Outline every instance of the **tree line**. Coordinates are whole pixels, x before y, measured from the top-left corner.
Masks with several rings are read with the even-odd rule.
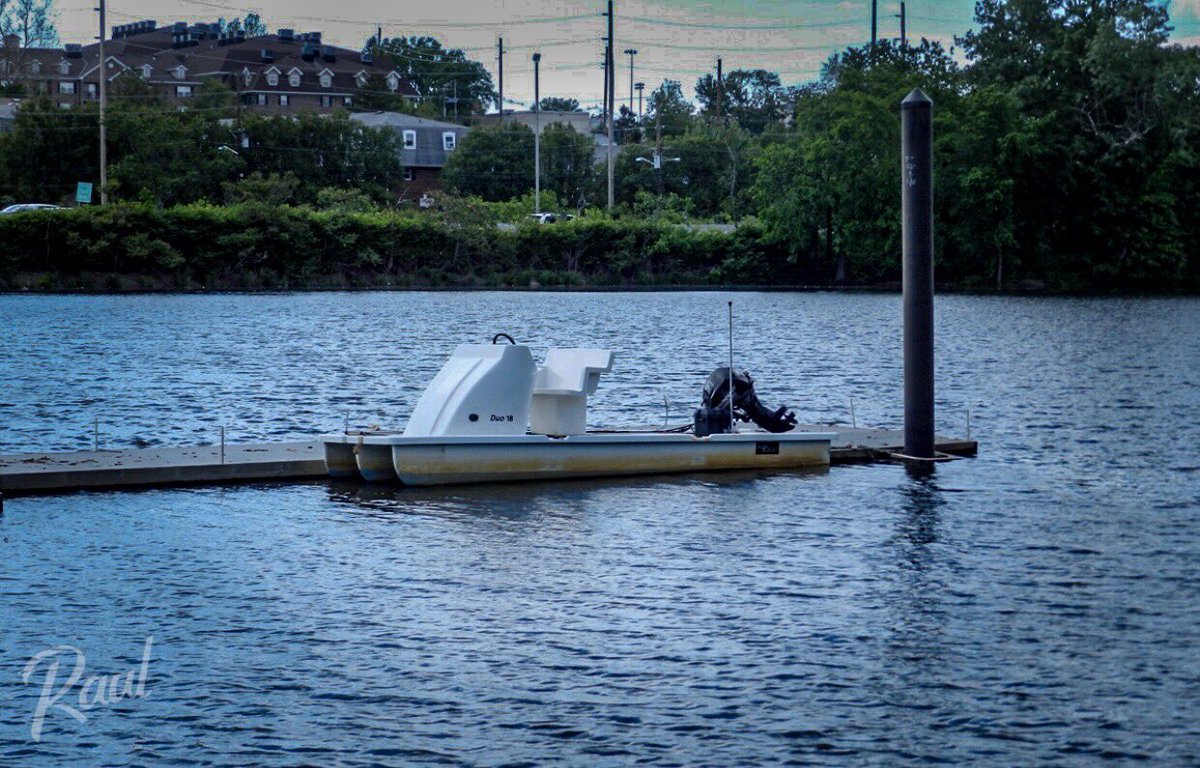
[[[667,80],[649,95],[644,117],[623,107],[616,120],[616,216],[629,220],[737,222],[751,227],[773,266],[809,283],[872,284],[897,280],[899,273],[899,102],[915,86],[935,100],[935,238],[939,282],[977,288],[1196,290],[1200,285],[1200,49],[1171,44],[1168,11],[1150,0],[979,0],[975,29],[956,39],[957,51],[929,42],[852,47],[829,58],[815,82],[789,87],[769,70],[732,70],[721,80],[702,76],[689,99],[682,82]],[[109,119],[112,198],[163,207],[194,203],[334,206],[362,209],[395,205],[403,169],[395,132],[366,130],[345,116],[284,118],[249,115],[215,82],[203,87],[187,113],[166,105],[134,78],[120,78]],[[95,109],[61,110],[46,100],[25,101],[10,132],[0,135],[0,201],[57,201],[97,174]],[[433,98],[413,107],[368,84],[355,108],[397,108],[471,123],[494,95],[487,69],[431,37],[371,41],[378,55],[394,56]],[[486,202],[527,199],[534,185],[533,133],[519,124],[474,128],[452,154],[442,176],[449,193]],[[553,124],[541,135],[542,183],[556,206],[580,212],[603,209],[606,180],[595,137]],[[577,110],[574,99],[552,95],[541,103],[545,110]]]

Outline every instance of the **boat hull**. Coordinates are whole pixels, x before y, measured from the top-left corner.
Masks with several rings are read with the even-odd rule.
[[[608,433],[553,438],[539,435],[483,437],[410,437],[398,436],[364,437],[358,453],[358,466],[364,467],[364,454],[378,455],[380,448],[390,452],[391,476],[373,471],[368,480],[397,479],[408,486],[522,481],[753,469],[779,470],[829,465],[831,433],[782,434],[744,433],[697,438],[687,434],[651,433]]]

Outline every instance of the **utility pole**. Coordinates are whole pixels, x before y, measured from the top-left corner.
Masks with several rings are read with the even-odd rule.
[[[604,79],[602,115],[602,128],[606,128],[608,120],[608,100],[607,95],[609,90],[608,85],[609,69],[608,65],[609,59],[609,45],[606,41],[602,65],[604,70]]]
[[[640,81],[634,84],[638,97],[638,109],[637,114],[639,122],[640,122],[643,116],[643,92],[645,87],[645,83]]]
[[[900,13],[895,15],[900,19],[900,39],[902,48],[907,46],[906,19],[906,3],[902,1],[900,4]]]
[[[718,57],[716,67],[716,84],[717,88],[716,109],[716,115],[719,121],[722,115],[723,97],[723,62],[721,57]]]
[[[541,186],[540,181],[540,65],[541,56],[540,52],[535,52],[532,56],[534,67],[534,75],[535,79],[534,86],[535,136],[535,213],[541,214],[540,197]]]
[[[383,41],[382,32],[382,27],[380,24],[377,28],[376,44],[376,48],[378,49],[382,48],[382,39]]]
[[[504,56],[503,37],[498,37],[498,111],[501,117],[501,123],[504,110],[504,79],[503,60]]]
[[[638,52],[635,48],[625,49],[624,53],[630,56],[630,71],[629,78],[630,82],[629,101],[629,109],[632,114],[633,110],[634,80],[634,58]]]
[[[608,0],[607,5],[608,46],[607,65],[608,69],[606,101],[608,105],[609,115],[607,130],[607,209],[611,215],[615,205],[614,182],[615,182],[614,135],[615,77],[614,58],[613,54],[615,42],[614,31],[614,13],[613,0]]]
[[[102,206],[107,205],[107,157],[106,124],[106,66],[104,46],[106,27],[106,7],[105,0],[99,0],[99,5],[97,9],[99,16],[98,76],[99,80],[98,94],[99,98],[98,120],[99,130],[99,150],[100,202]]]
[[[871,7],[871,53],[873,54],[875,50],[877,38],[877,4],[878,0],[872,0]]]

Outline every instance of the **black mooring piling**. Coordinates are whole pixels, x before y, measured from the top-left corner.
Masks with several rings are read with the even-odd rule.
[[[918,458],[934,458],[934,310],[932,147],[932,101],[917,87],[901,103],[902,136],[903,299],[905,454]]]

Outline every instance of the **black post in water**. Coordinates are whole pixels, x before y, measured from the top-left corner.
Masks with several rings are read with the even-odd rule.
[[[903,300],[905,451],[907,455],[920,458],[934,458],[934,373],[933,298],[934,294],[932,152],[932,102],[918,87],[902,101]]]

